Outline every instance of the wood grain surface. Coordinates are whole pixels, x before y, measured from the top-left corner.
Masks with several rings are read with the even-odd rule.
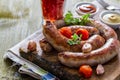
[[[105,72],[104,74],[99,76],[97,75],[96,74],[96,66],[92,67],[93,69],[93,74],[91,78],[87,79],[83,78],[78,72],[78,68],[70,68],[65,66],[60,63],[57,56],[58,52],[54,50],[53,51],[49,53],[45,53],[41,51],[41,49],[39,50],[43,53],[40,55],[39,55],[32,53],[27,53],[27,54],[21,51],[21,53],[20,53],[22,57],[32,62],[41,67],[47,71],[48,71],[53,74],[60,78],[62,80],[119,80],[120,78],[119,79],[120,75],[120,53],[111,60],[108,62],[104,64],[103,65],[104,69],[105,67]],[[120,29],[116,29],[117,35],[118,33],[119,41],[120,39]]]

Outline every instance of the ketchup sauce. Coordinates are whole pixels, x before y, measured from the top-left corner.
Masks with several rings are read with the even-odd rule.
[[[88,13],[92,13],[96,12],[96,10],[95,6],[88,4],[84,4],[80,6],[79,5],[79,9],[81,12]]]

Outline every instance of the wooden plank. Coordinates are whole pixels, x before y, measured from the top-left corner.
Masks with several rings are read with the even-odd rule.
[[[59,62],[57,55],[57,51],[54,50],[54,51],[48,54],[43,52],[41,53],[43,54],[39,55],[33,53],[29,53],[25,54],[24,52],[21,52],[21,56],[28,60],[29,60],[34,63],[46,70],[50,72],[58,77],[62,80],[120,80],[120,54],[115,57],[111,60],[105,64],[103,64],[103,65],[105,69],[105,73],[103,75],[99,76],[97,76],[95,72],[96,67],[97,66],[93,67],[93,74],[91,78],[87,79],[83,78],[78,72],[78,71],[77,67],[76,69],[74,68],[70,68],[63,65]],[[118,35],[120,41],[120,31],[118,28],[116,31]]]

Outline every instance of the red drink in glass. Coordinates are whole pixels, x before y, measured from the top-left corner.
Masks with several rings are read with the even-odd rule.
[[[63,18],[63,12],[64,0],[41,0],[42,7],[43,17],[45,20],[51,20],[52,21],[57,20]]]

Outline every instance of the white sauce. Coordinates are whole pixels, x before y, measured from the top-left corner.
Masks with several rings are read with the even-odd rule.
[[[120,15],[118,14],[112,13],[108,13],[110,14],[107,14],[103,16],[103,20],[108,23],[117,24],[115,23],[120,23]]]

